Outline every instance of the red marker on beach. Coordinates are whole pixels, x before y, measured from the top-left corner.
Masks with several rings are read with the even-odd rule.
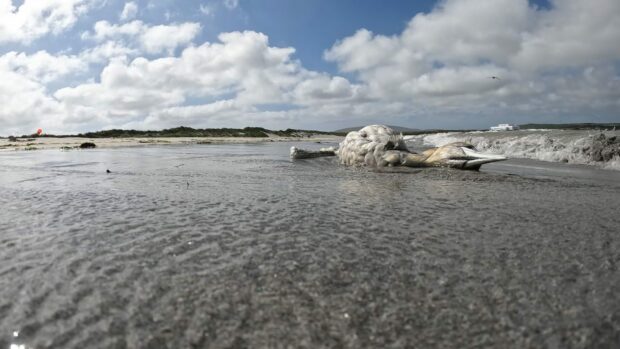
[[[36,135],[41,135],[43,131],[41,128],[38,128],[36,132],[38,134]]]

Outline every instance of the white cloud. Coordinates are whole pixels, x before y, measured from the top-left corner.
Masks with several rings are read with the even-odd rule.
[[[176,23],[168,25],[151,25],[136,20],[117,24],[101,21],[83,35],[84,43],[95,45],[75,54],[53,54],[43,51],[32,54],[9,52],[0,58],[0,128],[26,133],[35,125],[58,130],[93,130],[105,127],[155,128],[188,125],[199,127],[245,126],[326,128],[330,125],[377,123],[409,124],[420,127],[483,127],[491,123],[529,121],[538,116],[547,122],[576,121],[581,116],[617,120],[620,107],[620,24],[620,3],[612,0],[598,0],[595,5],[584,0],[554,1],[549,9],[531,8],[526,0],[445,0],[430,12],[414,16],[398,35],[378,35],[363,29],[339,41],[324,53],[324,58],[337,64],[343,76],[306,70],[295,57],[294,47],[272,47],[266,35],[254,31],[222,33],[215,42],[194,43],[201,26],[197,23]],[[73,74],[81,77],[100,66],[102,70],[76,84]]]
[[[142,127],[167,127],[184,123],[194,125],[204,125],[215,120],[224,125],[245,116],[257,119],[269,115],[262,121],[266,122],[276,117],[285,118],[286,113],[260,112],[260,105],[277,104],[296,106],[307,106],[361,100],[364,93],[363,89],[341,77],[334,77],[305,70],[298,61],[292,59],[295,49],[269,46],[268,38],[264,34],[247,31],[220,34],[218,42],[188,47],[177,57],[168,57],[149,60],[144,58],[112,60],[102,71],[99,82],[91,82],[73,87],[63,88],[54,93],[54,97],[63,103],[71,115],[80,115],[81,119],[66,118],[65,122],[96,123],[100,125],[122,125],[128,127],[139,127],[131,120],[143,120]],[[189,99],[206,101],[193,105],[185,105]],[[85,121],[81,117],[91,116],[91,120]]]
[[[0,43],[7,42],[13,42],[27,44],[50,33],[56,35],[72,27],[76,22],[78,17],[88,11],[93,1],[87,0],[48,0],[44,1],[26,0],[19,7],[15,7],[12,0],[0,0]]]
[[[145,118],[143,125],[137,123],[132,126],[139,127],[163,128],[166,127],[175,127],[182,124],[188,124],[195,125],[200,124],[205,125],[217,121],[225,123],[236,117],[247,114],[251,109],[246,106],[241,106],[233,99],[225,99],[214,102],[205,104],[190,106],[175,106],[155,111]]]
[[[306,105],[312,105],[339,102],[345,102],[349,103],[356,102],[360,102],[365,99],[366,90],[362,86],[351,84],[347,79],[338,76],[332,77],[325,74],[320,75],[316,74],[309,74],[302,82],[297,85],[294,91],[294,100],[297,104]]]
[[[227,8],[230,10],[237,8],[239,4],[239,0],[224,0],[223,2],[226,8]]]
[[[491,1],[469,0],[447,0],[429,14],[418,14],[410,22],[408,26],[401,36],[401,44],[425,58],[431,60],[437,60],[445,63],[464,64],[475,64],[482,60],[488,60],[498,63],[503,63],[520,49],[521,35],[528,27],[528,20],[533,14],[526,0],[495,0]]]
[[[206,43],[200,46],[186,48],[179,57],[169,57],[150,60],[143,58],[137,58],[130,62],[123,60],[114,60],[103,69],[100,78],[100,83],[90,83],[58,90],[54,96],[68,106],[83,113],[95,113],[99,119],[112,119],[117,118],[118,122],[139,115],[156,119],[163,109],[175,107],[183,108],[182,103],[190,97],[199,98],[207,98],[231,93],[236,96],[234,105],[248,107],[256,103],[283,103],[292,98],[289,93],[308,73],[301,68],[298,62],[290,60],[294,49],[269,47],[267,36],[253,32],[234,32],[219,35],[220,43]]]
[[[582,106],[582,113],[598,112],[613,115],[616,105],[612,96],[605,92],[618,81],[618,71],[612,68],[620,59],[620,2],[613,0],[599,0],[594,3],[583,0],[553,1],[551,9],[543,10],[529,6],[527,0],[445,0],[429,13],[415,15],[401,34],[392,36],[376,35],[364,29],[338,42],[323,55],[327,60],[336,62],[342,71],[355,74],[369,89],[369,96],[385,101],[408,102],[424,108],[429,112],[452,113],[458,108],[476,113],[495,114],[499,111],[517,114],[522,110],[532,114],[561,115],[557,106],[566,103],[565,97]],[[591,70],[603,70],[611,74],[612,78],[595,77],[597,84],[585,84],[583,72]],[[540,94],[553,95],[553,100],[540,101]],[[502,80],[488,79],[498,75]]]
[[[379,36],[373,37],[373,33],[365,29],[360,29],[354,35],[339,42],[324,54],[325,59],[338,62],[341,70],[345,72],[350,72],[367,70],[380,65],[384,65],[391,60],[392,53],[400,48],[400,41],[394,37]]]
[[[126,46],[121,43],[114,41],[107,41],[99,45],[84,50],[78,55],[83,62],[92,63],[108,63],[110,60],[120,58],[125,58],[139,55],[140,51]]]
[[[536,20],[528,30],[522,33],[521,48],[517,54],[511,58],[511,64],[517,69],[527,69],[531,70],[550,69],[568,67],[578,67],[608,63],[614,60],[620,59],[620,5],[620,1],[608,0],[587,1],[582,0],[553,1],[554,7],[552,11],[542,12],[532,16]]]
[[[108,39],[121,40],[125,40],[133,44],[137,45],[147,53],[154,54],[165,52],[172,54],[177,47],[184,46],[191,42],[201,30],[200,24],[190,22],[178,24],[164,25],[157,25],[153,26],[146,24],[138,20],[118,25],[110,23],[106,21],[99,21],[94,26],[94,33],[87,32],[82,35],[83,39],[87,40],[92,38],[96,41],[102,41]]]
[[[213,15],[215,11],[213,7],[211,5],[201,4],[200,4],[199,8],[201,13],[202,13],[207,16],[211,16]]]
[[[183,46],[192,41],[195,36],[200,32],[200,25],[196,23],[183,23],[178,25],[159,25],[151,27],[145,30],[140,38],[142,45],[148,53],[157,53],[166,51],[171,52],[178,46]]]
[[[141,21],[137,20],[119,25],[112,24],[107,21],[99,21],[94,24],[94,34],[87,32],[82,35],[84,39],[89,39],[91,38],[97,41],[100,41],[111,38],[117,38],[125,36],[130,37],[137,36],[144,32],[149,27]]]
[[[126,3],[125,3],[124,7],[120,15],[119,14],[119,18],[121,21],[125,21],[130,20],[135,18],[138,12],[138,5],[134,2],[128,2]]]
[[[19,53],[12,51],[0,57],[0,68],[2,72],[11,72],[16,73],[30,80],[44,83],[48,83],[68,75],[81,73],[87,71],[87,65],[80,57],[63,55],[54,56],[45,51],[39,51],[31,55],[23,53]]]
[[[60,103],[48,95],[44,86],[37,82],[19,73],[12,70],[7,70],[5,66],[0,65],[0,106],[0,124],[2,127],[3,133],[19,135],[30,132],[33,134],[37,127],[43,127],[46,129],[57,127],[62,117],[62,113],[63,109]]]

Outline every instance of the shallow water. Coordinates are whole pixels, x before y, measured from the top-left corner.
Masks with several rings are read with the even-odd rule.
[[[620,214],[620,172],[520,159],[486,165],[480,173],[446,169],[400,169],[377,171],[340,167],[334,157],[290,162],[287,143],[258,145],[157,146],[108,150],[15,152],[0,154],[0,349],[23,344],[28,348],[349,347],[378,347],[613,348],[620,342]]]

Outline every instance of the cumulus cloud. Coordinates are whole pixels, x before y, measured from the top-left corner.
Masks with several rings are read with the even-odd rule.
[[[270,46],[267,35],[250,31],[219,34],[219,42],[187,47],[178,57],[167,57],[150,60],[140,57],[132,60],[124,59],[115,59],[103,69],[98,82],[92,82],[58,90],[54,96],[76,115],[94,115],[93,119],[102,124],[139,126],[131,122],[137,117],[144,122],[141,127],[161,127],[181,124],[204,125],[215,120],[224,124],[236,118],[248,116],[257,119],[264,115],[264,122],[279,117],[285,117],[285,113],[260,112],[260,106],[274,104],[307,107],[328,103],[342,103],[355,100],[362,101],[365,90],[342,77],[334,77],[304,69],[299,61],[292,59],[295,49],[288,47],[282,48]],[[190,105],[185,103],[189,100],[216,100]]]
[[[173,86],[200,94],[207,95],[221,94],[233,90],[239,92],[241,97],[266,103],[279,101],[288,88],[297,81],[296,77],[301,68],[297,62],[291,60],[290,56],[294,53],[294,49],[270,47],[266,35],[254,32],[240,32],[224,33],[218,36],[220,43],[206,43],[200,46],[186,48],[178,58],[164,59],[159,59],[151,61],[140,59],[133,61],[125,72],[139,71],[154,75],[142,80],[151,85],[155,76],[162,80],[160,87]],[[261,94],[261,98],[249,96]],[[269,92],[276,89],[275,93]],[[269,99],[269,94],[274,95]]]
[[[72,27],[76,22],[78,17],[88,11],[93,1],[87,0],[48,0],[44,1],[26,0],[18,7],[14,6],[12,0],[0,0],[0,43],[13,42],[27,44],[50,33],[56,35]]]
[[[532,7],[526,0],[444,0],[430,12],[416,14],[397,35],[381,35],[362,28],[352,35],[341,39],[324,52],[324,59],[336,63],[343,76],[307,70],[295,56],[294,47],[273,47],[266,35],[251,31],[223,33],[213,42],[195,43],[201,25],[192,22],[155,25],[136,20],[119,23],[101,21],[83,35],[84,43],[93,45],[75,54],[40,51],[31,54],[9,52],[0,57],[0,123],[3,130],[29,130],[35,125],[58,130],[92,130],[104,127],[157,128],[183,124],[200,127],[244,126],[328,128],[332,125],[375,123],[408,124],[421,127],[484,127],[491,123],[540,120],[545,122],[578,121],[583,115],[595,121],[593,114],[605,121],[618,117],[620,106],[620,25],[620,3],[614,0],[598,0],[596,4],[582,0],[553,1],[548,9]],[[71,75],[87,76],[78,83]]]
[[[38,127],[58,127],[58,123],[63,117],[63,108],[61,104],[53,98],[49,96],[44,86],[24,75],[7,68],[6,66],[0,65],[0,106],[0,124],[4,133],[17,135],[28,132],[33,132]]]
[[[30,80],[44,83],[48,83],[67,75],[80,73],[87,70],[87,65],[80,57],[64,55],[52,55],[45,51],[39,51],[31,55],[23,53],[19,53],[12,51],[0,57],[0,68],[2,72],[12,72],[20,75]]]
[[[136,56],[140,54],[140,50],[126,46],[122,43],[110,40],[95,46],[84,50],[79,54],[79,58],[86,63],[98,63],[100,64],[107,63],[113,59],[119,59],[117,58],[125,59],[131,56]]]
[[[618,73],[614,66],[620,59],[620,30],[620,1],[602,0],[593,3],[583,0],[553,1],[550,9],[540,9],[529,5],[527,0],[448,0],[442,2],[431,12],[418,14],[412,18],[401,34],[392,36],[376,35],[366,29],[362,29],[338,42],[324,53],[324,58],[337,63],[341,71],[355,74],[369,89],[370,96],[385,100],[406,101],[438,111],[452,111],[455,106],[484,113],[507,111],[517,114],[520,110],[535,114],[560,115],[559,108],[542,107],[562,104],[565,97],[594,111],[593,102],[600,107],[596,111],[613,115],[616,104],[606,91],[618,81]],[[612,78],[596,77],[597,84],[584,83],[584,73],[593,69],[610,73]],[[554,97],[540,102],[541,94]],[[498,75],[500,80],[489,78]]]
[[[67,115],[66,106],[53,97],[48,89],[49,84],[61,84],[66,78],[81,76],[88,72],[88,63],[81,55],[52,54],[42,50],[31,54],[12,51],[0,56],[0,119],[0,126],[5,133],[12,134],[26,134],[42,127],[47,130],[62,131],[65,127],[63,121]]]
[[[145,118],[143,123],[131,123],[126,124],[139,128],[150,127],[160,128],[161,127],[175,127],[181,124],[191,124],[193,125],[200,124],[204,125],[216,122],[222,124],[230,123],[235,118],[246,115],[253,109],[246,106],[239,105],[234,99],[224,99],[210,103],[197,105],[181,106],[174,106],[153,111]]]
[[[295,49],[269,46],[268,38],[264,34],[248,31],[219,34],[219,42],[187,47],[178,57],[168,57],[155,59],[137,58],[130,61],[123,59],[114,60],[103,69],[99,81],[61,89],[53,96],[74,110],[96,114],[98,118],[123,123],[136,116],[144,116],[152,124],[164,124],[171,113],[192,117],[200,113],[206,118],[211,110],[223,113],[223,109],[250,110],[256,105],[274,103],[295,103],[300,96],[316,94],[313,98],[345,98],[353,95],[351,83],[342,78],[326,79],[327,90],[320,93],[307,86],[298,88],[299,93],[293,93],[298,85],[307,79],[320,79],[316,73],[306,71],[298,61],[291,59]],[[211,98],[225,95],[235,96],[231,102],[217,102],[194,106],[183,105],[188,98]]]
[[[83,39],[93,39],[97,41],[100,41],[111,38],[117,38],[125,36],[130,37],[138,36],[146,30],[149,26],[138,20],[136,20],[131,22],[119,25],[111,23],[107,21],[100,21],[96,22],[93,28],[94,30],[94,35],[89,32],[85,32],[82,36]]]
[[[119,18],[121,21],[125,21],[130,20],[135,18],[138,12],[138,5],[134,2],[128,2],[126,3],[125,3],[124,7],[120,15],[119,14]]]
[[[620,2],[612,0],[599,0],[594,2],[582,0],[553,1],[554,8],[550,11],[544,11],[531,15],[535,20],[531,27],[522,34],[521,48],[511,59],[511,65],[518,69],[536,70],[569,67],[579,67],[609,63],[620,59],[620,6]]]
[[[311,73],[306,75],[303,80],[298,84],[293,92],[295,103],[301,105],[318,105],[328,103],[359,103],[366,101],[366,90],[364,86],[353,84],[348,80],[339,76],[332,77],[326,74],[317,74]]]
[[[157,53],[166,51],[170,52],[176,48],[176,47],[185,45],[193,40],[200,30],[200,25],[196,23],[183,23],[178,25],[159,25],[148,28],[142,34],[140,38],[141,43],[148,53]]]
[[[124,40],[129,43],[137,45],[147,53],[154,54],[165,52],[172,54],[177,47],[183,46],[191,42],[201,30],[200,24],[191,22],[178,24],[162,25],[148,25],[139,20],[135,20],[124,24],[112,24],[106,21],[99,21],[94,26],[94,33],[87,32],[82,35],[83,40],[93,39],[96,41],[102,41],[107,39],[118,40]]]

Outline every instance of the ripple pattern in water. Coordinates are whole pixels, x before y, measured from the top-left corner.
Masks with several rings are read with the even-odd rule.
[[[620,343],[620,249],[618,205],[620,201],[620,183],[613,179],[603,184],[568,178],[540,178],[489,171],[480,173],[445,169],[371,171],[337,166],[335,158],[292,162],[287,160],[289,144],[135,148],[110,150],[2,154],[0,176],[0,349],[17,343],[33,348],[100,348],[387,347],[503,347],[605,348]]]

